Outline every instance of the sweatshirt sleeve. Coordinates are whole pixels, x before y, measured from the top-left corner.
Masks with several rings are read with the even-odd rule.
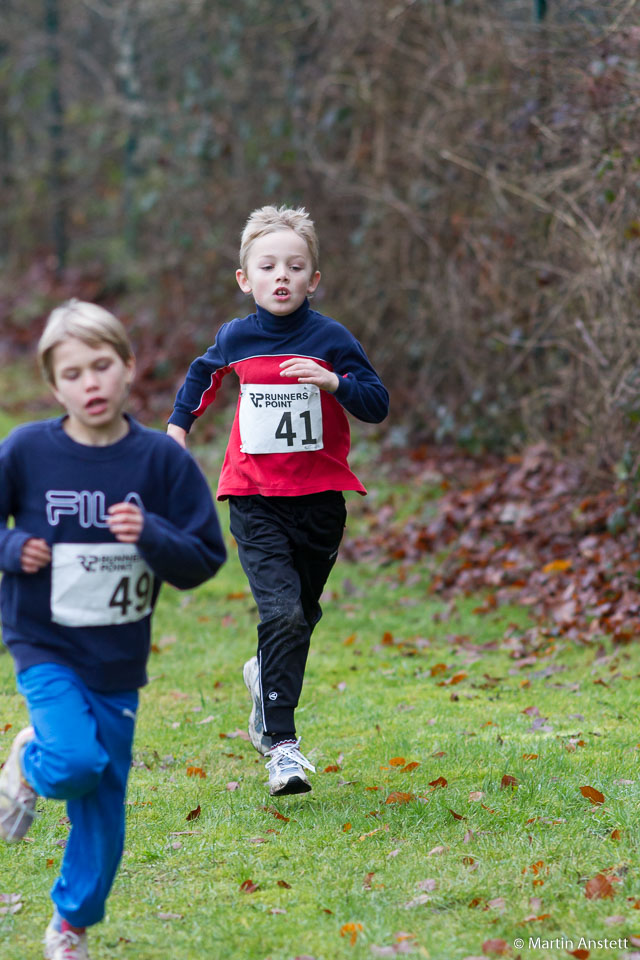
[[[11,454],[11,440],[9,439],[0,444],[0,570],[9,573],[21,573],[21,554],[24,543],[30,538],[30,534],[19,529],[8,529],[8,519],[13,513],[13,499],[17,484],[17,480]]]
[[[223,346],[227,324],[223,324],[219,331],[214,344],[208,348],[205,354],[192,362],[184,382],[177,393],[173,411],[167,422],[177,425],[188,432],[195,421],[214,400],[223,378],[231,369],[225,358]]]
[[[179,449],[176,444],[175,461],[169,478],[170,492],[170,506],[166,517],[150,512],[144,513],[144,526],[138,545],[140,551],[158,578],[180,589],[189,589],[214,576],[226,559],[226,552],[215,507],[207,481],[190,454]]]
[[[378,423],[386,418],[389,408],[389,395],[359,342],[345,330],[347,336],[343,345],[339,348],[333,363],[334,370],[340,381],[334,396],[345,409],[358,419],[367,422]]]

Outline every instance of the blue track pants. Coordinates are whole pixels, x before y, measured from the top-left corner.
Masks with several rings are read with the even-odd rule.
[[[54,664],[38,664],[23,671],[17,677],[18,689],[26,699],[35,737],[25,748],[22,759],[24,776],[40,796],[67,801],[67,814],[72,824],[60,872],[52,890],[52,898],[60,916],[75,927],[91,926],[103,918],[107,898],[123,852],[125,821],[125,799],[138,701],[138,691],[103,694],[88,688],[72,669]]]

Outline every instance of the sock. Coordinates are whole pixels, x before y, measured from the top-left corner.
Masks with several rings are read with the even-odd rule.
[[[287,732],[271,734],[272,742],[272,748],[283,743],[295,745],[297,742],[295,731],[285,731]]]
[[[55,929],[62,933],[69,931],[79,935],[84,933],[86,929],[85,927],[77,927],[70,924],[63,918],[61,916],[56,909],[54,912],[53,923]]]

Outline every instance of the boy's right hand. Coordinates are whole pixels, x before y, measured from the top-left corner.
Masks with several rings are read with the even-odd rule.
[[[186,449],[186,442],[187,432],[182,428],[175,424],[170,423],[167,427],[167,434],[171,437],[184,449]]]
[[[29,574],[37,572],[51,562],[51,549],[45,540],[40,538],[29,538],[23,545],[21,553],[21,567],[23,572]]]

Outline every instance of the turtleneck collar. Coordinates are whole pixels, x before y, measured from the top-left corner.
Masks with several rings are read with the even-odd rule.
[[[258,321],[264,330],[274,332],[287,330],[298,326],[306,320],[310,309],[309,301],[306,297],[302,304],[292,313],[285,315],[275,315],[258,305],[256,305],[256,309]]]

